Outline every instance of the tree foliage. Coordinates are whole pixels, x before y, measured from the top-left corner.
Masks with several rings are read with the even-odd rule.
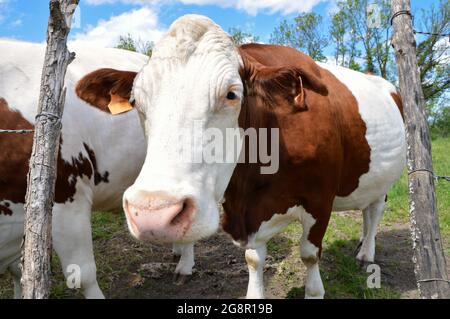
[[[285,20],[282,21],[279,26],[275,28],[271,36],[270,41],[271,43],[287,45],[303,51],[317,61],[323,61],[326,59],[323,52],[328,43],[327,37],[324,32],[324,27],[322,23],[322,17],[318,14],[312,12],[310,13],[304,13],[294,18],[294,23],[289,23]]]
[[[392,29],[390,22],[391,12],[389,0],[337,0],[336,4],[337,10],[331,13],[327,25],[317,13],[302,13],[291,21],[283,20],[274,30],[270,39],[270,43],[286,45],[296,48],[306,53],[316,60],[321,61],[325,60],[325,51],[332,53],[332,59],[336,64],[360,71],[376,74],[393,82],[397,83],[397,72],[394,53],[391,47]],[[448,115],[450,106],[448,102],[450,82],[450,38],[431,34],[416,34],[417,55],[421,78],[422,86],[428,109],[430,123],[439,128],[440,132],[450,129],[450,120]],[[432,4],[425,10],[414,13],[414,29],[436,34],[448,34],[450,30],[450,2],[446,0],[440,0],[438,4]]]
[[[431,34],[425,36],[423,40],[417,45],[417,53],[418,63],[420,67],[420,72],[424,96],[427,101],[439,99],[450,87],[450,39]],[[433,4],[426,10],[422,10],[422,18],[417,27],[418,31],[424,30],[430,33],[439,34],[450,34],[450,2],[445,0],[441,0],[437,7]]]
[[[259,37],[252,34],[252,33],[243,31],[239,28],[235,27],[229,29],[228,33],[230,34],[233,39],[233,40],[236,45],[240,45],[248,43],[254,43],[259,41]]]
[[[125,36],[120,36],[118,44],[117,43],[116,48],[122,49],[130,51],[137,52],[150,56],[152,55],[153,48],[154,46],[153,42],[149,41],[143,41],[139,39],[135,39],[130,35],[132,34],[128,34]]]

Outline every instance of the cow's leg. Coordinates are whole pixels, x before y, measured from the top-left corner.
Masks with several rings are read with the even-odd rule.
[[[265,261],[267,251],[266,244],[256,249],[247,249],[245,252],[245,257],[247,264],[249,272],[249,279],[247,293],[246,298],[251,299],[260,299],[264,298],[264,288],[263,273]]]
[[[362,262],[373,262],[375,254],[375,239],[378,225],[382,218],[385,205],[385,196],[383,196],[363,210],[363,217],[364,221],[367,225],[367,229],[364,235],[364,238],[360,249],[358,254],[356,258]]]
[[[189,279],[192,274],[192,269],[195,264],[194,259],[194,243],[187,244],[173,244],[173,251],[174,255],[180,256],[178,263],[175,270],[174,282],[179,285],[184,284]]]
[[[91,208],[90,201],[86,200],[79,200],[71,203],[63,204],[55,204],[53,212],[53,231],[52,229],[54,247],[60,259],[63,270],[66,277],[72,274],[73,268],[67,266],[74,265],[80,269],[80,283],[85,297],[94,299],[105,298],[98,285],[96,277],[96,265],[94,259],[91,226]]]
[[[358,244],[355,248],[354,251],[354,255],[357,255],[361,248],[365,237],[366,237],[370,223],[370,217],[366,210],[363,210],[363,224],[361,230],[361,235]]]
[[[305,299],[323,299],[325,292],[321,278],[319,267],[319,263],[322,247],[322,242],[329,220],[331,213],[331,207],[328,209],[319,209],[311,210],[316,212],[316,219],[312,215],[305,211],[301,213],[301,219],[303,231],[300,243],[300,252],[301,258],[307,269],[307,272],[305,282]]]
[[[13,278],[14,288],[14,298],[17,299],[21,299],[22,297],[21,278],[21,271],[19,266],[20,262],[20,260],[18,260],[9,266],[9,270]]]
[[[369,228],[369,226],[371,223],[371,218],[367,210],[363,210],[363,222],[361,235],[360,240],[360,244],[358,245],[362,245],[363,242],[365,237],[367,236]]]

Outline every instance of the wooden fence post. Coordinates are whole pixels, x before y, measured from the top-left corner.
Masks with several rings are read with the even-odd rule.
[[[420,78],[416,55],[416,44],[413,31],[409,0],[392,0],[392,15],[391,22],[394,28],[394,33],[392,42],[395,52],[399,77],[400,91],[403,100],[406,126],[407,144],[407,158],[410,210],[410,217],[414,254],[413,260],[418,289],[422,298],[450,298],[450,285],[446,269],[446,263],[441,240],[434,184],[434,178],[431,153],[431,147],[425,109],[425,103]]]
[[[68,64],[74,59],[74,54],[69,52],[66,46],[68,35],[70,31],[70,22],[79,0],[49,0],[50,13],[47,34],[47,45],[41,80],[41,86],[35,128],[32,154],[30,159],[25,209],[25,232],[24,245],[22,253],[23,258],[22,281],[22,297],[28,299],[40,299],[49,297],[50,285],[49,274],[51,250],[51,225],[55,183],[57,171],[56,166],[60,140],[61,120],[65,97],[64,78]]]

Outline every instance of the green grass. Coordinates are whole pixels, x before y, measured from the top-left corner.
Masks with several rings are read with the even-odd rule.
[[[107,240],[112,238],[112,236],[116,233],[121,229],[122,229],[125,222],[125,218],[124,214],[120,213],[95,213],[95,211],[92,215],[92,230],[93,240],[103,239]]]
[[[385,214],[382,223],[382,227],[394,223],[405,223],[409,222],[409,212],[408,195],[407,176],[405,171],[400,180],[394,186],[388,194],[388,201]],[[444,244],[446,241],[446,253],[450,255],[450,182],[442,180],[435,182],[436,191],[441,234],[444,239]],[[436,175],[450,175],[450,138],[438,138],[432,142],[433,169]]]

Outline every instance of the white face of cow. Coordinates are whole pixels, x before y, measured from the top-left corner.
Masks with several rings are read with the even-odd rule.
[[[130,231],[138,239],[159,242],[192,242],[216,232],[219,224],[219,213],[217,203],[221,200],[236,164],[232,162],[222,163],[204,161],[201,154],[208,143],[207,139],[196,133],[214,128],[225,136],[226,128],[238,128],[238,120],[243,94],[243,86],[239,73],[242,61],[237,50],[230,37],[209,19],[201,16],[187,15],[174,22],[165,38],[158,44],[149,63],[137,76],[132,89],[136,107],[141,114],[148,139],[147,157],[140,173],[134,184],[125,192],[123,202]]]

